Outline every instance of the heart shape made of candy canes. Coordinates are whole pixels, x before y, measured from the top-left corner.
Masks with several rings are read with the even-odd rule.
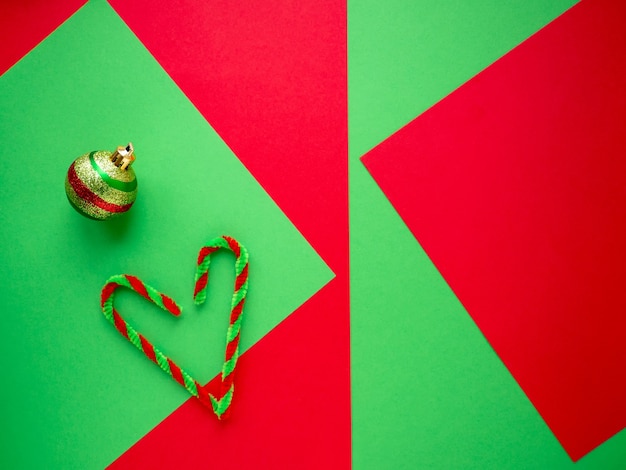
[[[234,374],[239,354],[239,343],[243,310],[248,288],[248,253],[244,246],[229,236],[221,236],[210,241],[200,249],[195,277],[194,300],[197,305],[202,304],[205,300],[211,254],[221,248],[230,249],[235,255],[235,283],[231,306],[230,320],[227,332],[225,358],[221,373],[221,383],[217,397],[209,392],[206,385],[201,384],[153,345],[122,318],[113,305],[115,290],[119,287],[126,287],[138,293],[156,305],[176,316],[180,315],[181,309],[175,301],[131,275],[115,275],[108,279],[101,292],[101,305],[103,314],[115,327],[118,331],[164,371],[212,410],[219,419],[225,419],[230,409],[234,391]]]

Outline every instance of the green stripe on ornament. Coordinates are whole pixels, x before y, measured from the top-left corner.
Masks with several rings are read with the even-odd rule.
[[[103,170],[99,166],[95,160],[94,155],[97,151],[92,151],[89,155],[90,162],[94,170],[99,174],[103,181],[111,187],[118,190],[125,192],[131,192],[135,190],[137,186],[137,182],[136,178],[129,182],[125,182],[117,180],[112,178]]]

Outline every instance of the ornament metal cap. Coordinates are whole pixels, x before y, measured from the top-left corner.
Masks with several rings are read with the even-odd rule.
[[[128,142],[130,143],[125,147],[119,146],[116,150],[111,156],[110,159],[116,167],[118,167],[122,170],[126,170],[135,160],[134,149],[132,143]]]

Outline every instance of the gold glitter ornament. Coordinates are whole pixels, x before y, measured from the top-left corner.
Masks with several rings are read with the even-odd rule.
[[[87,217],[96,220],[103,220],[123,214],[130,209],[136,198],[137,192],[137,182],[134,170],[131,166],[135,158],[133,145],[129,143],[127,147],[118,147],[116,151],[112,153],[108,151],[95,151],[84,154],[75,160],[69,168],[65,182],[66,194],[70,203],[78,212]]]

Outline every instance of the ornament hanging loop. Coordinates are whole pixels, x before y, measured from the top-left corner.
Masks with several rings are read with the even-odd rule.
[[[120,146],[116,150],[111,156],[110,159],[116,167],[118,167],[122,170],[126,170],[133,163],[136,158],[134,154],[134,149],[132,143],[128,142],[130,143],[125,147]]]

